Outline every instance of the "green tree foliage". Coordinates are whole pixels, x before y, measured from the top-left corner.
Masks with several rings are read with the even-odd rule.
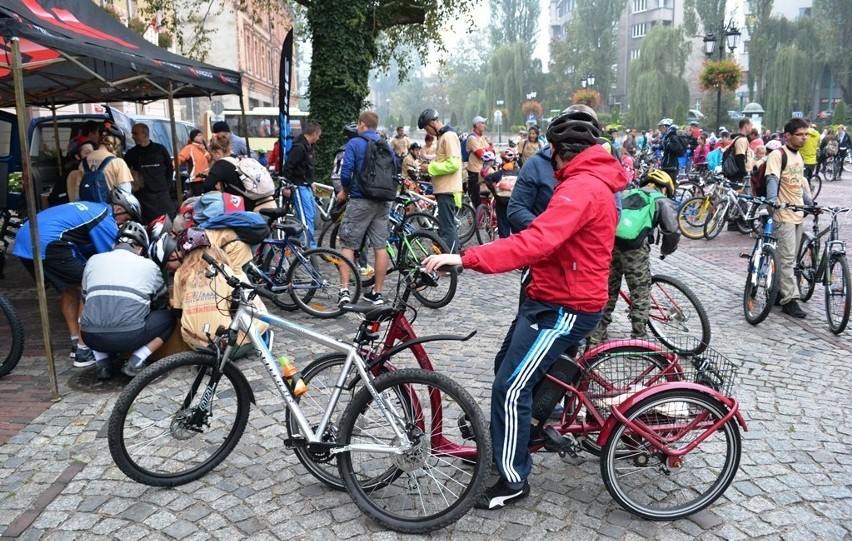
[[[694,36],[709,34],[711,33],[718,36],[720,28],[726,13],[726,0],[684,0],[684,28],[687,35]],[[717,40],[717,47],[721,45]]]
[[[160,33],[171,36],[179,54],[200,61],[206,61],[212,37],[217,30],[208,24],[208,18],[222,13],[227,9],[240,9],[245,11],[247,7],[244,2],[238,2],[234,5],[227,4],[222,0],[148,0],[137,5],[137,15],[144,26],[140,34],[146,30],[149,22],[159,15],[162,16],[161,25],[163,29]],[[276,9],[283,9],[283,0],[265,0],[269,4],[263,6],[263,10]],[[106,0],[111,5],[119,0]],[[252,10],[251,15],[256,14]]]
[[[852,49],[852,3],[848,0],[813,0],[813,17],[819,31],[815,34],[820,44],[820,56],[828,65],[835,80],[842,90],[845,99],[852,99],[852,61],[849,54]]]
[[[834,109],[831,124],[848,124],[848,116],[847,109],[844,102],[840,100],[836,105]]]
[[[628,70],[629,86],[632,90],[630,97],[631,124],[638,128],[647,128],[655,126],[661,117],[673,117],[677,105],[681,103],[685,107],[689,99],[688,85],[683,78],[686,62],[689,56],[690,48],[684,39],[682,29],[677,27],[654,26],[641,42],[639,58],[631,61]]]
[[[618,21],[627,3],[626,0],[611,0],[603,2],[595,0],[577,0],[572,18],[565,31],[566,41],[553,40],[550,45],[551,58],[550,71],[560,75],[553,79],[547,93],[560,103],[567,104],[574,91],[580,87],[580,81],[588,71],[595,75],[595,87],[601,94],[605,104],[608,100],[609,94],[615,75],[612,66],[616,63],[617,43],[617,27]]]
[[[685,102],[677,102],[673,110],[672,118],[675,124],[682,126],[686,124],[687,118],[687,110]]]
[[[502,45],[509,44],[519,41],[535,43],[538,33],[538,18],[540,13],[541,5],[538,0],[490,0],[489,4],[493,20],[490,36],[492,48],[496,48]]]
[[[749,4],[752,12],[746,16],[746,25],[750,34],[749,53],[749,67],[747,83],[749,90],[749,100],[763,103],[766,91],[766,71],[773,57],[778,43],[771,34],[771,28],[767,28],[771,23],[771,14],[774,4],[774,0],[751,0]]]
[[[795,46],[787,45],[778,49],[774,60],[767,73],[767,97],[765,107],[766,113],[764,121],[768,125],[779,126],[789,119],[793,110],[804,111],[809,110],[813,89],[813,78],[808,76],[812,70],[812,60],[810,56]]]
[[[525,100],[526,86],[525,79],[526,67],[529,62],[530,54],[529,43],[519,41],[514,43],[501,46],[494,51],[490,59],[488,72],[485,78],[485,88],[486,104],[493,104],[495,108],[498,100],[504,100],[503,108],[508,114],[503,119],[504,125],[519,124],[523,122],[520,110],[520,104]]]

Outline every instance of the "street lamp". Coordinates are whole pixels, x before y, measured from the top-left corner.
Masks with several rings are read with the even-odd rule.
[[[531,100],[536,98],[537,94],[534,90],[531,90],[530,92],[526,94],[526,96],[527,100]]]
[[[732,21],[726,25],[723,19],[720,23],[718,34],[708,33],[703,40],[705,54],[709,57],[713,56],[717,41],[724,36],[727,47],[732,54],[736,48],[741,34]],[[717,85],[716,124],[714,131],[715,133],[721,125],[721,85]],[[718,51],[718,60],[723,60],[725,56],[725,46],[720,44]]]
[[[499,99],[495,101],[498,108],[494,113],[494,122],[497,126],[498,132],[498,144],[502,144],[501,128],[502,124],[502,107],[504,104],[504,100]]]
[[[587,72],[581,80],[581,87],[585,89],[585,88],[594,86],[595,80],[595,75],[591,72]]]
[[[385,122],[386,122],[388,126],[388,130],[390,130],[390,123],[389,125],[390,119],[390,98],[386,98],[386,118]]]

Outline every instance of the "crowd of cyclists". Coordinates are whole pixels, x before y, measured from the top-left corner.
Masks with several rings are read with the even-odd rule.
[[[821,138],[805,119],[791,119],[780,133],[758,133],[745,118],[734,133],[707,134],[694,124],[682,130],[667,118],[653,131],[605,132],[592,108],[574,104],[552,119],[544,134],[534,125],[517,143],[499,151],[486,135],[487,119],[476,116],[467,135],[442,122],[439,112],[429,107],[420,114],[417,127],[426,133],[425,145],[410,141],[400,126],[389,140],[378,133],[378,115],[367,110],[343,130],[350,140],[339,150],[332,178],[338,208],[346,205],[340,228],[341,252],[352,261],[364,246],[374,249],[374,286],[362,299],[381,305],[386,268],[389,200],[372,198],[366,189],[367,175],[381,177],[391,166],[401,186],[436,200],[437,229],[446,253],[424,259],[427,273],[456,265],[490,274],[522,269],[518,311],[495,358],[491,411],[494,458],[501,480],[487,491],[478,507],[497,508],[528,495],[532,459],[527,448],[531,392],[560,354],[589,339],[592,343],[606,340],[623,275],[629,287],[631,337],[646,338],[649,306],[650,251],[657,229],[662,239],[662,256],[676,251],[679,236],[674,200],[678,176],[686,171],[718,168],[726,149],[733,144],[738,179],[744,182],[761,161],[767,161],[767,199],[777,204],[801,205],[810,201],[806,177],[827,157],[847,152],[851,143],[843,128]],[[288,187],[274,192],[248,189],[245,150],[224,125],[206,148],[197,132],[181,154],[191,163],[191,197],[175,210],[156,196],[161,173],[152,170],[153,159],[121,160],[121,132],[110,125],[76,145],[81,167],[68,183],[69,202],[45,209],[36,216],[44,280],[58,291],[76,368],[96,365],[99,379],[110,379],[122,354],[131,354],[120,370],[132,378],[175,331],[192,347],[205,347],[213,329],[227,322],[203,257],[209,254],[242,280],[249,281],[243,270],[255,254],[236,221],[212,228],[210,219],[220,215],[247,217],[291,199],[295,215],[308,233],[306,243],[313,248],[315,160],[314,149],[323,132],[317,123],[308,123],[279,174]],[[776,212],[784,313],[803,318],[792,281],[792,261],[801,227],[801,213],[790,210]],[[455,216],[465,197],[476,207],[493,198],[499,238],[485,245],[462,248]],[[13,253],[35,274],[28,222],[18,232]],[[103,171],[109,194],[99,200],[87,186],[91,170]],[[147,156],[160,153],[142,133],[133,135]],[[338,303],[351,302],[343,269]],[[387,148],[390,164],[382,159],[377,147]]]

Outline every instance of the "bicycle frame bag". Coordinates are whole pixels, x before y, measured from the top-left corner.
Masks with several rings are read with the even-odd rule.
[[[558,403],[565,395],[566,389],[545,377],[533,387],[533,397],[531,410],[532,414],[531,421],[531,438],[539,435],[543,429],[546,422],[555,409]],[[565,354],[561,354],[548,371],[548,374],[567,384],[573,383],[579,374],[579,369],[572,358]]]

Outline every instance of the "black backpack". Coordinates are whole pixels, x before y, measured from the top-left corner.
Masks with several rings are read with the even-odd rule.
[[[734,148],[737,139],[744,136],[740,134],[735,136],[723,153],[721,166],[723,175],[730,180],[740,180],[739,175],[740,172],[736,162],[736,156]]]
[[[363,165],[356,178],[361,193],[367,199],[382,201],[393,201],[398,193],[400,184],[397,175],[397,169],[394,155],[388,144],[383,142],[380,144],[363,136],[358,135],[367,142]]]
[[[677,133],[671,133],[666,136],[665,149],[673,154],[674,156],[679,157],[683,156],[687,150],[687,142],[685,141],[685,137]]]
[[[109,156],[102,161],[98,168],[91,170],[86,159],[81,160],[84,172],[79,188],[79,200],[100,203],[109,203],[109,199],[110,189],[104,171],[106,167],[115,157]]]

